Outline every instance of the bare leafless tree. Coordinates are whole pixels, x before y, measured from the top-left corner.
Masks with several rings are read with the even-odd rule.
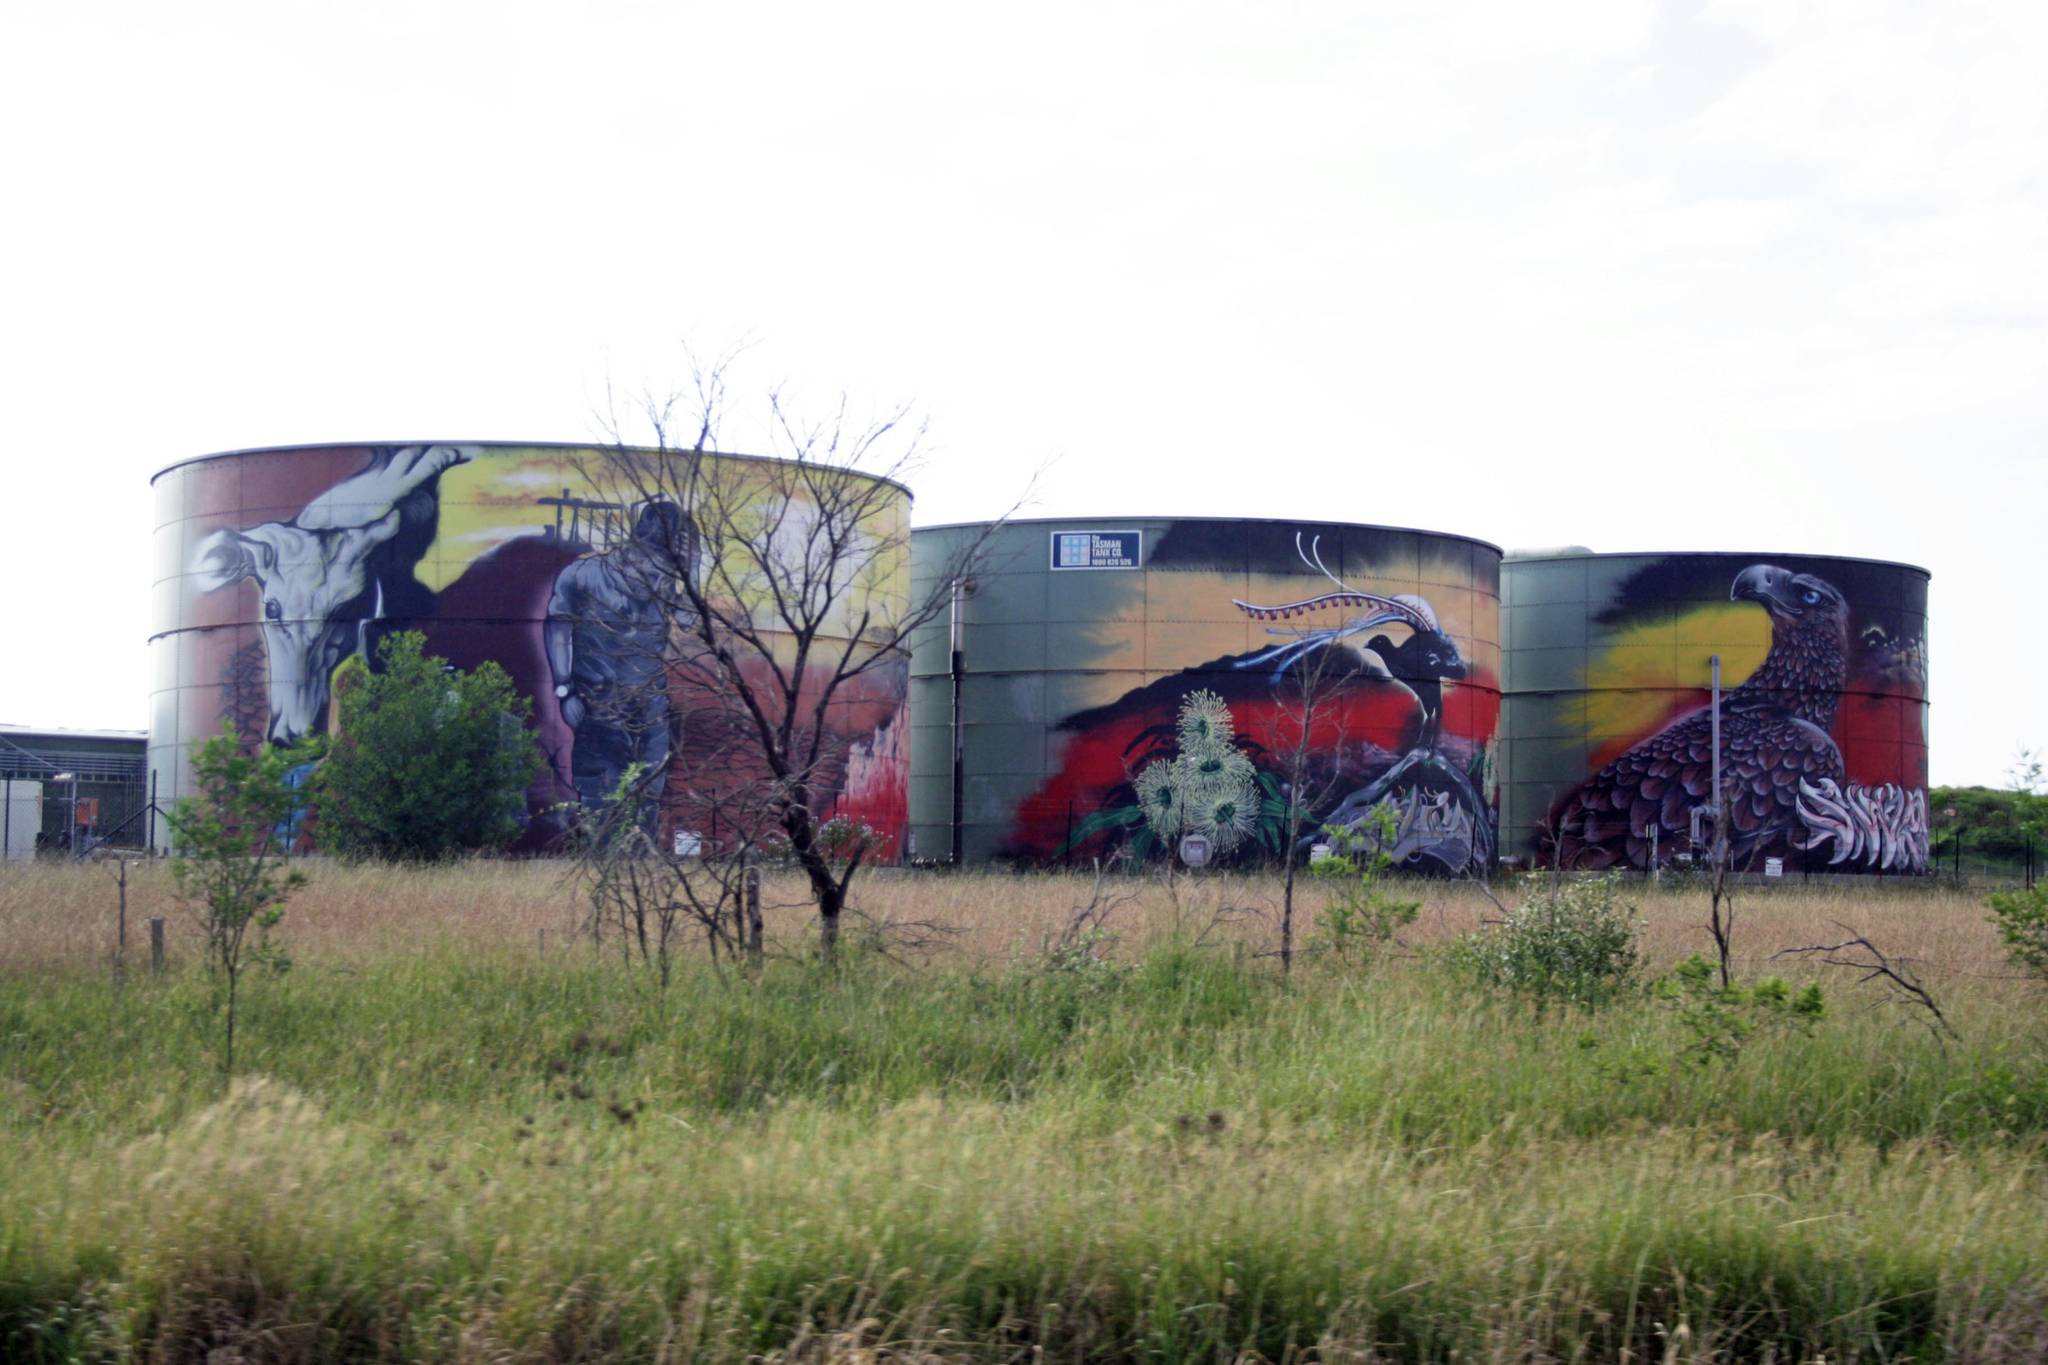
[[[769,391],[763,403],[771,447],[767,459],[720,454],[717,429],[730,404],[725,362],[693,363],[689,383],[677,393],[643,396],[624,420],[614,404],[604,416],[612,443],[578,470],[597,499],[617,509],[622,542],[603,553],[609,593],[661,628],[609,632],[604,648],[644,655],[588,686],[573,677],[556,689],[571,725],[604,707],[647,766],[641,798],[704,857],[727,858],[736,843],[770,850],[790,860],[806,879],[826,957],[837,948],[850,885],[869,859],[891,853],[886,836],[834,818],[833,804],[857,769],[904,761],[909,637],[948,609],[953,582],[971,577],[999,521],[955,544],[945,564],[921,566],[913,587],[905,477],[920,464],[924,433],[904,409],[862,422],[843,398],[815,422],[799,416],[780,392]],[[629,440],[633,423],[645,427],[652,445]]]
[[[1092,861],[1093,872],[1088,900],[1073,907],[1066,924],[1057,936],[1047,935],[1041,946],[1041,953],[1049,959],[1072,958],[1079,954],[1097,957],[1099,944],[1108,936],[1108,920],[1117,911],[1139,899],[1135,891],[1118,889],[1105,881],[1103,860],[1097,858]]]
[[[1343,771],[1327,762],[1327,755],[1343,748],[1344,703],[1341,693],[1356,665],[1356,656],[1344,645],[1329,645],[1309,651],[1293,663],[1276,686],[1276,702],[1263,744],[1277,758],[1284,806],[1280,855],[1283,869],[1279,954],[1284,975],[1290,975],[1295,952],[1295,893],[1305,837],[1311,833],[1316,811],[1323,808],[1342,782]]]

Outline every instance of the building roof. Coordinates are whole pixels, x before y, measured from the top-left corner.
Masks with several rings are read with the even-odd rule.
[[[39,727],[0,722],[0,735],[17,743],[33,740],[68,741],[85,740],[108,741],[128,741],[147,744],[147,731],[135,730],[92,729],[61,727]]]

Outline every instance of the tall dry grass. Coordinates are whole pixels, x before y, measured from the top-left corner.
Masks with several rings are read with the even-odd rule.
[[[1189,939],[1242,944],[1255,955],[1277,950],[1282,897],[1278,878],[1266,876],[1095,877],[1085,873],[949,875],[878,870],[856,881],[855,910],[874,924],[932,926],[937,932],[915,935],[934,949],[934,961],[986,965],[1032,956],[1063,934],[1085,906],[1107,907],[1108,951],[1129,959],[1166,940]],[[542,861],[478,861],[414,868],[310,860],[311,883],[291,901],[285,932],[294,953],[308,960],[344,961],[449,948],[558,951],[580,943],[589,908],[570,866]],[[1736,899],[1737,964],[1750,973],[1766,970],[1774,952],[1858,933],[1938,978],[1997,980],[2012,977],[1979,897],[1942,884],[1871,881],[1747,888]],[[0,864],[0,972],[109,961],[117,937],[114,871],[106,864]],[[1402,940],[1418,947],[1470,932],[1526,890],[1417,880],[1392,884],[1392,894],[1420,902],[1421,914]],[[1660,969],[1695,951],[1711,951],[1705,891],[1636,885],[1624,893],[1642,915],[1646,960]],[[162,864],[144,863],[130,869],[130,952],[147,951],[146,917],[165,915],[173,952],[192,952],[197,930]],[[764,894],[770,938],[785,952],[800,951],[813,927],[800,878],[770,876]],[[1297,890],[1297,935],[1309,936],[1329,892],[1308,880]]]

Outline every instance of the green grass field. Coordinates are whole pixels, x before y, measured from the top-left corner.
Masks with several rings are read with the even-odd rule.
[[[1492,911],[1468,892],[1434,891],[1404,949],[1368,966],[1316,958],[1284,982],[1267,949],[1272,888],[1253,882],[1128,887],[1101,956],[1044,951],[1090,887],[1080,879],[875,879],[866,892],[874,912],[962,928],[939,953],[899,961],[857,948],[834,970],[802,960],[800,909],[778,915],[784,951],[756,980],[691,959],[665,996],[616,952],[575,935],[572,895],[551,872],[502,866],[411,873],[323,867],[282,930],[296,965],[248,986],[237,1081],[223,1088],[212,991],[180,919],[169,973],[112,979],[109,878],[97,868],[0,874],[0,1359],[213,1360],[2042,1360],[2048,1346],[2048,1000],[2004,967],[1974,901],[1928,893],[1750,896],[1743,903],[1741,972],[1821,980],[1829,1008],[1816,1022],[1774,1010],[1712,1012],[1640,991],[1594,1014],[1483,989],[1442,963],[1439,946]],[[1912,961],[1962,1035],[1948,1042],[1849,974],[1767,963],[1772,949],[1826,938],[1841,921]],[[1695,946],[1703,908],[1693,897],[1640,900],[1652,977]],[[155,871],[137,882],[135,915],[164,912]]]

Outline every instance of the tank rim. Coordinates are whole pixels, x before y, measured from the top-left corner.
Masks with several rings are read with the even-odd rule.
[[[162,466],[149,476],[151,486],[162,476],[180,468],[213,461],[261,455],[330,450],[423,445],[455,445],[485,447],[495,449],[600,451],[615,448],[602,443],[497,439],[400,440],[307,442],[237,448],[186,457]],[[705,453],[721,460],[778,464],[796,463],[786,458],[736,452],[710,451]],[[860,470],[845,471],[897,489],[914,502],[914,492],[903,481]],[[645,454],[686,454],[686,450],[632,445],[622,449]]]
[[[1556,554],[1519,555],[1512,550],[1504,554],[1502,565],[1558,562],[1577,560],[1656,559],[1686,556],[1740,559],[1761,562],[1777,559],[1828,560],[1901,569],[1932,579],[1931,569],[1913,563],[1868,556],[1820,553],[1781,549],[1774,551],[1717,550],[1655,550],[1597,551]]]
[[[1347,529],[1397,532],[1468,543],[1504,556],[1505,552],[1496,544],[1474,536],[1401,525],[1329,519],[1192,515],[1133,514],[1117,516],[1055,516],[1006,519],[999,524],[1006,526],[1029,526],[1086,523],[1104,526],[1114,522],[1197,522],[1252,525],[1312,525]],[[912,526],[913,535],[929,532],[987,527],[997,524],[994,520],[968,520]]]

